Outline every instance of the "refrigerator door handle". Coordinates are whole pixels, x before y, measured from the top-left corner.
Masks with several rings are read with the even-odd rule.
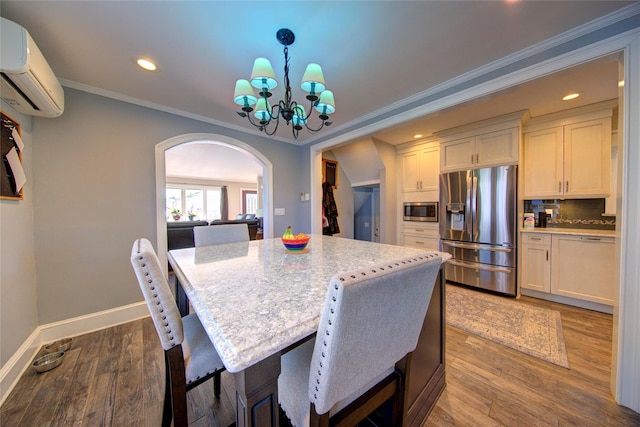
[[[472,206],[472,183],[473,171],[468,171],[466,179],[466,209],[467,211],[465,217],[465,232],[468,234],[469,238],[473,240],[473,216],[474,214]]]
[[[457,248],[474,250],[478,251],[479,250],[495,252],[500,252],[509,253],[513,251],[513,248],[500,246],[482,245],[475,244],[471,243],[466,244],[464,243],[459,243],[451,241],[443,241],[443,245],[452,247]]]
[[[472,222],[472,227],[471,231],[472,235],[472,240],[475,242],[478,236],[477,201],[477,182],[478,178],[472,171],[471,180],[471,205],[470,203]]]
[[[448,266],[449,265],[468,268],[480,270],[484,271],[504,273],[510,273],[514,270],[512,269],[494,266],[486,264],[474,263],[467,262],[455,260],[451,260],[447,261]]]

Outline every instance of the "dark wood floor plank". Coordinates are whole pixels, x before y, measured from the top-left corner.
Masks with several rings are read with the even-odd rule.
[[[63,363],[56,368],[38,375],[39,385],[36,392],[27,408],[21,421],[21,425],[30,426],[48,426],[56,415],[57,417],[62,411],[60,407],[66,404],[65,398],[71,384],[71,380],[74,374],[74,370],[80,354],[80,350],[72,349],[64,354]],[[35,374],[31,370],[30,375]]]
[[[145,427],[155,427],[161,425],[164,396],[164,353],[162,348],[155,328],[152,321],[139,320],[142,326],[143,346],[144,387],[143,390],[143,415]]]
[[[84,420],[86,425],[113,426],[113,416],[115,409],[114,405],[115,401],[115,392],[118,372],[107,372],[96,376],[90,386],[91,390],[87,403]]]
[[[64,403],[58,407],[51,423],[51,427],[81,426],[84,418],[89,392],[90,383],[95,373],[97,366],[97,359],[80,362],[81,358],[76,365],[72,375],[68,389],[63,400]]]
[[[117,409],[114,414],[114,425],[142,426],[143,423],[138,414],[143,413],[144,397],[143,388],[145,384],[143,358],[143,336],[141,324],[138,322],[131,322],[133,329],[123,335],[120,348],[121,349],[118,364],[118,377],[115,400],[114,404]]]

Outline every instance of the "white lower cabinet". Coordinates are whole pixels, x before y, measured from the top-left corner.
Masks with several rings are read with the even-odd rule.
[[[613,306],[614,290],[614,238],[557,235],[552,237],[552,261],[551,292],[555,294]]]
[[[529,290],[612,306],[614,301],[614,237],[597,237],[586,235],[570,235],[538,233],[529,233],[523,232],[521,242],[521,281],[520,285],[523,290]]]
[[[521,287],[547,293],[551,292],[551,235],[547,234],[537,234],[523,233],[521,249],[522,262],[521,271]]]
[[[417,247],[432,250],[439,251],[439,232],[437,223],[429,223],[422,225],[404,225],[402,235],[402,245],[405,246]]]

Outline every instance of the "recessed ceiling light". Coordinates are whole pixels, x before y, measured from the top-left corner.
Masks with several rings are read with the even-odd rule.
[[[421,138],[423,135],[421,134],[416,134],[412,137],[415,139]]]
[[[576,99],[580,96],[580,93],[575,92],[577,93],[572,93],[568,94],[561,99],[565,101]]]
[[[156,65],[151,61],[147,59],[141,58],[137,60],[137,64],[142,68],[146,70],[152,71],[156,70]]]

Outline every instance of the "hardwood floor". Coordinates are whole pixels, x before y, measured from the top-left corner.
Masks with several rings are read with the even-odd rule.
[[[640,426],[640,414],[619,406],[613,400],[609,385],[611,350],[612,316],[525,297],[520,302],[559,310],[562,314],[563,328],[571,369],[565,369],[447,326],[447,386],[424,426]],[[164,379],[162,350],[150,317],[75,338],[60,367],[40,375],[28,369],[0,409],[0,426],[160,426]],[[232,376],[225,372],[222,377],[223,392],[219,400],[213,398],[213,385],[210,380],[188,394],[190,426],[226,426],[234,421],[233,397],[235,393]]]

